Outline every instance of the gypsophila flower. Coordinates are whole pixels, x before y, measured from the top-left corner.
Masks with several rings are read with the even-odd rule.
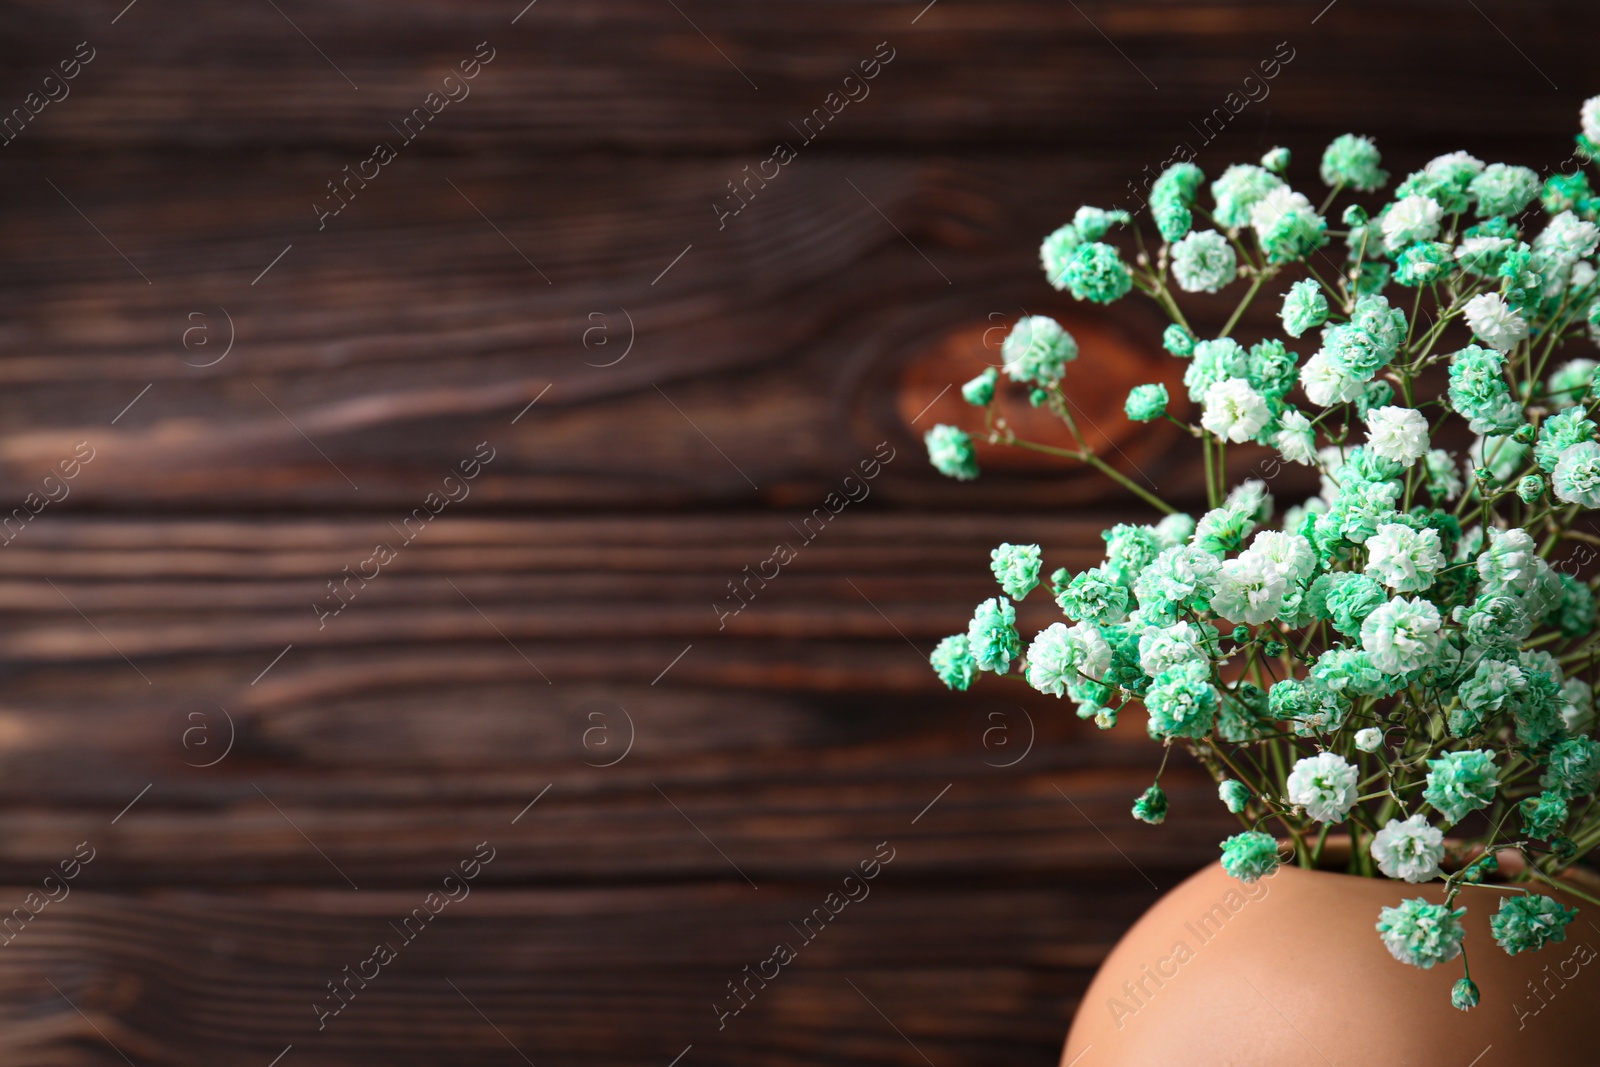
[[[1030,686],[1042,693],[1061,697],[1065,689],[1078,680],[1078,647],[1069,637],[1069,627],[1057,621],[1037,635],[1027,650],[1025,677]]]
[[[1440,617],[1437,607],[1424,599],[1397,597],[1373,611],[1363,622],[1360,630],[1362,646],[1379,670],[1395,675],[1406,674],[1419,669],[1431,661],[1441,642]]]
[[[1580,120],[1583,136],[1591,142],[1600,143],[1600,94],[1585,101],[1580,109]]]
[[[1600,780],[1600,745],[1588,737],[1576,737],[1561,742],[1553,747],[1548,757],[1547,770],[1540,782],[1542,789],[1559,791],[1568,796],[1580,796],[1593,792]]]
[[[973,406],[984,407],[993,401],[999,372],[994,367],[990,367],[976,377],[962,385],[962,394],[965,401]]]
[[[1491,348],[1501,352],[1507,352],[1528,336],[1529,327],[1520,315],[1510,307],[1499,293],[1482,293],[1467,301],[1464,307],[1464,317],[1476,336]]]
[[[1212,583],[1211,608],[1225,619],[1254,625],[1264,623],[1282,611],[1284,599],[1290,590],[1286,575],[1262,558],[1242,556],[1224,561]]]
[[[991,570],[1003,591],[1014,600],[1021,600],[1038,585],[1041,563],[1041,550],[1039,545],[1017,545],[1003,543],[991,552]]]
[[[1392,252],[1419,241],[1432,241],[1438,234],[1444,213],[1439,204],[1430,197],[1413,194],[1397,201],[1388,208],[1379,220],[1385,247]]]
[[[1461,978],[1452,986],[1451,999],[1452,1006],[1460,1010],[1466,1011],[1477,1006],[1480,1000],[1480,993],[1476,984],[1467,978]]]
[[[1316,461],[1315,436],[1314,428],[1309,418],[1297,410],[1290,410],[1279,419],[1279,429],[1273,437],[1273,443],[1286,461],[1307,465],[1314,465]]]
[[[1033,315],[1019,319],[1002,343],[1001,354],[1007,376],[1014,381],[1036,383],[1042,386],[1052,385],[1063,376],[1067,363],[1077,358],[1078,348],[1076,341],[1057,321],[1046,316]]]
[[[1274,189],[1283,187],[1284,183],[1278,176],[1260,167],[1249,165],[1235,165],[1228,168],[1210,187],[1216,206],[1214,217],[1219,224],[1230,230],[1236,230],[1250,224],[1252,211],[1256,203]]]
[[[1342,757],[1332,752],[1324,752],[1298,761],[1287,778],[1286,787],[1287,798],[1290,803],[1304,807],[1308,816],[1320,822],[1341,823],[1356,801],[1359,770]]]
[[[1408,287],[1416,287],[1440,281],[1446,277],[1454,263],[1454,249],[1447,243],[1436,241],[1419,241],[1402,249],[1396,257],[1394,279],[1397,284]]]
[[[1130,391],[1125,404],[1125,413],[1131,421],[1147,422],[1162,417],[1166,412],[1169,398],[1166,386],[1161,383],[1138,385]]]
[[[1575,503],[1587,508],[1600,508],[1600,443],[1585,441],[1571,446],[1561,453],[1552,478],[1553,490],[1557,498],[1568,503]]]
[[[1516,488],[1517,495],[1526,504],[1535,504],[1543,495],[1546,487],[1543,479],[1535,475],[1528,475],[1519,481]]]
[[[1184,381],[1190,400],[1200,404],[1212,385],[1234,378],[1244,379],[1248,386],[1249,360],[1247,351],[1230,337],[1197,342],[1193,349],[1191,363],[1185,370]]]
[[[977,665],[970,652],[967,636],[963,634],[944,637],[930,656],[930,662],[941,681],[950,689],[963,691],[969,688],[977,672]]]
[[[1147,674],[1154,677],[1170,669],[1194,662],[1205,664],[1210,653],[1205,636],[1198,628],[1187,621],[1180,621],[1165,627],[1148,627],[1138,638],[1139,667]]]
[[[1132,288],[1132,274],[1115,247],[1099,242],[1090,242],[1077,248],[1066,265],[1063,275],[1066,287],[1076,299],[1100,303],[1109,303],[1121,298]]]
[[[1175,196],[1152,196],[1151,201],[1152,214],[1158,231],[1165,241],[1176,242],[1189,232],[1193,225],[1193,214],[1190,205]]]
[[[1385,875],[1414,884],[1432,880],[1441,874],[1440,863],[1445,853],[1443,832],[1428,823],[1426,817],[1419,813],[1405,820],[1391,819],[1374,837],[1370,847],[1371,856]]]
[[[1321,180],[1328,186],[1343,186],[1363,192],[1374,192],[1388,181],[1388,174],[1380,168],[1381,156],[1372,139],[1352,134],[1343,134],[1326,147],[1319,168]]]
[[[1190,232],[1171,248],[1171,270],[1178,287],[1187,292],[1216,292],[1235,279],[1237,272],[1237,259],[1232,247],[1223,235],[1214,230]]]
[[[1391,523],[1380,525],[1366,543],[1368,560],[1365,571],[1393,591],[1403,593],[1423,591],[1433,586],[1437,574],[1445,565],[1438,532],[1430,528],[1417,530],[1402,524]]]
[[[1559,943],[1566,940],[1566,927],[1577,914],[1577,909],[1566,907],[1548,896],[1529,894],[1502,898],[1499,909],[1490,919],[1490,927],[1497,943],[1510,955],[1537,950],[1549,943]]]
[[[1547,791],[1535,797],[1528,797],[1519,803],[1519,814],[1524,828],[1530,837],[1548,841],[1559,835],[1569,815],[1569,810],[1565,797],[1559,793]]]
[[[1405,899],[1399,906],[1382,908],[1376,927],[1391,955],[1400,962],[1427,969],[1439,963],[1447,962],[1459,955],[1465,932],[1459,919],[1467,912],[1465,908],[1452,910],[1444,905],[1431,903],[1422,898]]]
[[[1358,750],[1369,753],[1376,752],[1383,744],[1383,732],[1375,727],[1368,727],[1357,731],[1354,737],[1354,743]]]
[[[1477,212],[1481,217],[1499,216],[1511,217],[1516,215],[1538,196],[1541,183],[1536,172],[1524,167],[1496,163],[1488,166],[1471,183],[1470,190],[1477,202]]]
[[[1112,569],[1102,566],[1084,571],[1073,577],[1060,587],[1056,597],[1058,604],[1068,617],[1076,621],[1090,621],[1113,625],[1126,617],[1130,591],[1128,587]]]
[[[1057,290],[1067,289],[1066,274],[1074,254],[1083,241],[1075,227],[1071,223],[1061,227],[1045,238],[1040,248],[1040,260],[1048,281]]]
[[[1199,738],[1210,734],[1220,701],[1211,679],[1209,666],[1206,662],[1190,660],[1162,672],[1154,678],[1144,698],[1149,717],[1147,728],[1152,737],[1161,740],[1177,737]]]
[[[1004,597],[987,599],[976,608],[966,634],[970,653],[979,669],[1003,674],[1009,670],[1011,661],[1021,655],[1021,640],[1015,628],[1016,616],[1014,606]]]
[[[1539,428],[1537,442],[1534,449],[1534,457],[1539,466],[1546,471],[1553,471],[1558,464],[1560,456],[1572,445],[1597,439],[1596,424],[1586,416],[1584,407],[1573,406],[1544,420]]]
[[[967,433],[954,426],[939,424],[927,431],[924,438],[931,464],[941,473],[952,478],[963,481],[975,479],[979,472],[971,439]]]
[[[1326,243],[1326,223],[1304,195],[1281,186],[1271,190],[1251,208],[1251,224],[1269,262],[1278,263],[1299,259]]]
[[[1239,781],[1234,779],[1226,779],[1219,783],[1218,792],[1219,798],[1227,808],[1230,813],[1238,814],[1244,811],[1252,798],[1249,788]]]
[[[1289,148],[1277,146],[1265,152],[1259,162],[1261,167],[1276,174],[1281,175],[1286,171],[1290,163],[1291,155]]]
[[[1547,391],[1552,403],[1559,408],[1569,407],[1594,394],[1597,364],[1594,360],[1579,358],[1568,361],[1552,373],[1548,382]],[[1596,308],[1600,308],[1600,301],[1596,301]]]
[[[1085,205],[1078,208],[1074,215],[1073,226],[1085,241],[1096,241],[1106,234],[1113,225],[1126,224],[1131,221],[1129,214],[1122,210],[1109,211]]]
[[[1427,760],[1429,771],[1423,797],[1451,823],[1458,822],[1468,814],[1486,806],[1492,801],[1499,784],[1491,750],[1482,749],[1447,752],[1440,758]]]
[[[1448,393],[1451,407],[1466,420],[1473,431],[1480,434],[1508,433],[1521,422],[1521,408],[1512,397],[1503,376],[1505,358],[1500,352],[1474,345],[1470,345],[1451,356]]]
[[[1248,831],[1228,838],[1221,843],[1222,853],[1221,864],[1227,874],[1247,884],[1255,882],[1274,873],[1279,865],[1279,860],[1276,841],[1268,834],[1254,831]]]
[[[1209,386],[1202,399],[1203,411],[1201,422],[1203,427],[1219,437],[1240,443],[1253,439],[1268,422],[1270,413],[1265,399],[1253,389],[1247,380],[1240,378],[1230,378]]]
[[[1284,298],[1280,315],[1285,332],[1291,337],[1300,338],[1310,329],[1320,326],[1327,321],[1329,310],[1328,303],[1319,283],[1311,279],[1303,279],[1293,284]]]
[[[1168,804],[1166,795],[1159,785],[1152,785],[1133,803],[1132,814],[1136,819],[1157,826],[1164,821],[1168,810]]]
[[[1187,358],[1192,354],[1196,341],[1194,335],[1182,326],[1174,323],[1167,326],[1163,334],[1163,347],[1170,353],[1181,358]]]
[[[1369,410],[1364,417],[1368,427],[1367,447],[1378,456],[1407,467],[1425,455],[1429,448],[1427,419],[1415,409],[1393,406],[1386,406]]]
[[[1424,458],[1427,479],[1426,488],[1437,504],[1452,501],[1460,495],[1464,487],[1454,458],[1445,450],[1433,449]]]

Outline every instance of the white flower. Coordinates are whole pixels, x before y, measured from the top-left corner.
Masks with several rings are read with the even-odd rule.
[[[1464,307],[1464,315],[1474,334],[1488,346],[1502,352],[1508,352],[1529,334],[1529,328],[1518,312],[1511,308],[1499,293],[1482,293],[1469,300]]]
[[[1486,163],[1464,151],[1457,151],[1436,157],[1425,166],[1425,171],[1431,175],[1453,177],[1463,173],[1475,176],[1483,171]]]
[[[1209,658],[1202,646],[1203,638],[1199,631],[1185,620],[1168,627],[1150,627],[1141,634],[1138,645],[1141,670],[1153,678],[1164,671],[1190,661],[1209,662]]]
[[[1109,645],[1097,625],[1089,622],[1081,622],[1068,629],[1069,641],[1076,647],[1078,671],[1092,679],[1101,680],[1110,666],[1112,655]]]
[[[1214,611],[1229,621],[1260,624],[1279,614],[1289,589],[1287,577],[1264,557],[1246,554],[1224,561],[1213,582],[1211,603]]]
[[[1204,394],[1202,424],[1207,431],[1237,443],[1249,442],[1266,424],[1270,416],[1266,401],[1244,378],[1231,378],[1211,385]]]
[[[1569,678],[1564,681],[1562,688],[1563,705],[1561,712],[1566,729],[1573,736],[1585,735],[1592,724],[1593,714],[1593,692],[1591,686],[1580,678]]]
[[[1360,378],[1343,373],[1328,362],[1324,351],[1320,350],[1308,359],[1301,367],[1300,382],[1310,400],[1319,406],[1327,407],[1337,403],[1353,400],[1362,394],[1364,383]]]
[[[1392,590],[1403,593],[1421,591],[1433,586],[1437,573],[1446,565],[1438,531],[1430,528],[1419,531],[1398,523],[1386,523],[1378,526],[1366,543],[1369,558],[1364,571]]]
[[[1287,798],[1291,804],[1302,806],[1310,817],[1321,822],[1340,823],[1356,802],[1358,769],[1338,754],[1324,752],[1298,761],[1287,779]]]
[[[1026,658],[1026,681],[1039,692],[1060,697],[1066,687],[1080,680],[1081,674],[1096,678],[1103,675],[1110,662],[1110,650],[1099,630],[1091,624],[1080,623],[1069,629],[1065,624],[1057,622],[1040,632],[1029,646]]]
[[[1483,586],[1496,592],[1525,593],[1531,590],[1538,576],[1536,546],[1532,536],[1519,527],[1505,530],[1491,527],[1488,532],[1489,536],[1488,546],[1477,556],[1476,567]]]
[[[1583,441],[1570,446],[1560,454],[1552,479],[1555,495],[1563,501],[1592,509],[1600,506],[1600,445],[1593,441]]]
[[[1428,823],[1426,817],[1419,813],[1404,821],[1392,819],[1375,835],[1370,848],[1371,855],[1386,876],[1415,884],[1432,880],[1442,874],[1439,865],[1444,853],[1444,834]]]
[[[1314,548],[1305,537],[1294,533],[1267,530],[1257,533],[1246,551],[1241,554],[1241,559],[1259,560],[1274,568],[1292,582],[1303,582],[1310,578],[1316,569],[1316,556]]]
[[[1280,429],[1272,438],[1284,461],[1313,466],[1316,458],[1315,445],[1315,431],[1310,419],[1299,410],[1289,410],[1280,419]]]
[[[1392,204],[1382,216],[1381,223],[1385,244],[1389,251],[1395,252],[1415,242],[1432,240],[1438,234],[1443,211],[1439,204],[1429,197],[1422,195],[1411,195]]]
[[[1593,252],[1600,243],[1600,229],[1593,223],[1582,220],[1569,210],[1556,215],[1533,241],[1533,252],[1545,255],[1564,268]]]
[[[1368,427],[1367,444],[1371,451],[1381,457],[1407,467],[1412,465],[1429,450],[1428,422],[1421,413],[1413,409],[1396,406],[1386,406],[1367,411],[1365,418]]]
[[[1391,675],[1403,675],[1419,669],[1432,660],[1442,640],[1440,631],[1441,619],[1437,607],[1424,599],[1396,597],[1376,609],[1362,622],[1360,633],[1362,646],[1377,669]]]
[[[1157,523],[1155,530],[1158,543],[1165,549],[1185,544],[1193,533],[1196,524],[1193,517],[1185,513],[1179,512],[1167,516]]]
[[[1354,743],[1358,750],[1369,753],[1377,751],[1383,744],[1383,732],[1376,727],[1368,727],[1357,731],[1354,737]]]
[[[1214,230],[1191,232],[1171,247],[1171,272],[1179,287],[1187,292],[1216,292],[1235,279],[1237,272],[1237,262],[1235,252],[1225,237]]]
[[[1585,138],[1600,145],[1600,96],[1595,96],[1585,101],[1581,107],[1580,112],[1581,127]]]

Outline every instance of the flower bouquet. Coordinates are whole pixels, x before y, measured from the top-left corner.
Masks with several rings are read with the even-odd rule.
[[[1185,746],[1217,780],[1219,799],[1243,826],[1220,845],[1223,869],[1250,883],[1287,861],[1317,867],[1334,832],[1348,836],[1349,874],[1444,885],[1444,903],[1404,898],[1374,916],[1377,934],[1395,959],[1423,968],[1463,959],[1451,1002],[1465,1011],[1480,999],[1466,965],[1461,917],[1481,892],[1498,948],[1513,955],[1562,941],[1576,912],[1543,891],[1553,886],[1600,905],[1557,876],[1600,843],[1600,758],[1590,684],[1600,651],[1594,584],[1584,576],[1600,534],[1585,513],[1600,506],[1597,362],[1560,352],[1569,342],[1600,339],[1599,201],[1582,167],[1600,159],[1600,96],[1583,105],[1576,154],[1551,176],[1458,152],[1438,157],[1399,183],[1386,203],[1358,202],[1389,184],[1373,140],[1345,134],[1326,147],[1318,173],[1328,192],[1318,204],[1289,185],[1290,153],[1281,147],[1210,182],[1190,161],[1168,167],[1150,188],[1151,239],[1122,211],[1083,207],[1040,248],[1048,282],[1079,300],[1109,304],[1138,289],[1170,316],[1163,347],[1187,364],[1182,379],[1199,424],[1173,413],[1164,384],[1138,385],[1125,401],[1131,421],[1169,420],[1200,443],[1209,511],[1192,518],[1106,463],[1079,434],[1062,382],[1078,345],[1056,320],[1034,314],[1018,321],[1001,346],[1003,362],[963,386],[964,399],[984,415],[980,440],[1056,454],[1097,468],[1165,514],[1157,523],[1107,529],[1104,563],[1076,574],[1056,569],[1048,587],[1064,616],[1023,644],[1013,605],[1042,584],[1039,546],[1000,544],[991,561],[1002,594],[979,604],[965,632],[942,640],[930,660],[945,685],[965,691],[980,673],[1018,674],[1036,691],[1074,699],[1079,716],[1111,730],[1129,704],[1142,704],[1153,740]],[[1286,509],[1280,522],[1263,480],[1228,486],[1227,449],[1251,443],[1318,472],[1321,493]],[[1075,448],[1022,440],[995,406],[1001,373],[1064,423]],[[978,476],[972,433],[942,424],[925,435],[932,465],[957,480]],[[1244,290],[1214,336],[1186,318],[1179,295]],[[1236,337],[1253,301],[1279,300],[1282,337]],[[1131,807],[1134,818],[1160,824],[1168,807],[1159,775]]]

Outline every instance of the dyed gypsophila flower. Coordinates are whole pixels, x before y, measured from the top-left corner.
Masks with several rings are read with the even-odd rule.
[[[968,434],[954,426],[939,424],[927,431],[924,438],[931,465],[941,473],[952,478],[964,481],[977,478],[979,471],[971,439]]]
[[[1002,589],[1012,599],[1021,600],[1038,585],[1041,563],[1041,550],[1039,545],[1017,545],[1003,543],[991,552],[991,570]]]
[[[1405,899],[1399,906],[1382,908],[1376,927],[1392,956],[1400,962],[1427,969],[1439,963],[1447,962],[1459,955],[1465,932],[1459,919],[1467,912],[1465,908],[1452,910],[1444,905],[1431,903],[1423,898]]]
[[[1354,743],[1358,750],[1369,753],[1376,752],[1383,744],[1383,732],[1376,727],[1368,727],[1357,731],[1354,737]]]
[[[1490,919],[1490,927],[1497,943],[1510,955],[1537,950],[1549,943],[1559,943],[1566,940],[1566,927],[1577,914],[1577,909],[1566,907],[1548,896],[1529,894],[1502,898],[1498,911]]]
[[[1460,495],[1464,487],[1454,458],[1446,451],[1439,449],[1433,449],[1423,458],[1426,472],[1426,487],[1436,504],[1453,501]]]
[[[1251,208],[1251,224],[1270,264],[1299,260],[1326,242],[1327,224],[1304,195],[1282,186],[1271,190]]]
[[[1120,622],[1126,617],[1130,592],[1129,588],[1111,568],[1103,565],[1075,575],[1057,591],[1056,599],[1064,614],[1076,621],[1089,621],[1108,625]]]
[[[1270,412],[1265,399],[1244,378],[1230,378],[1210,385],[1202,398],[1203,408],[1201,423],[1205,429],[1220,437],[1239,443],[1250,441],[1258,435],[1270,418]]]
[[[1283,187],[1284,183],[1279,177],[1260,167],[1242,164],[1229,167],[1210,187],[1216,206],[1214,217],[1219,224],[1230,230],[1237,230],[1249,224],[1254,205],[1274,189]]]
[[[1585,138],[1591,142],[1600,144],[1600,96],[1595,96],[1585,101],[1580,109],[1580,120],[1582,133]]]
[[[930,663],[939,678],[949,689],[963,691],[969,688],[977,672],[977,665],[970,652],[967,637],[963,634],[944,637],[930,656]]]
[[[1520,315],[1508,305],[1499,293],[1481,293],[1467,301],[1463,309],[1464,317],[1476,336],[1491,348],[1501,352],[1508,352],[1529,335],[1529,327]]]
[[[1529,836],[1541,840],[1551,840],[1560,834],[1569,814],[1568,804],[1561,794],[1547,791],[1535,797],[1528,797],[1521,801],[1518,807],[1522,824]]]
[[[1482,217],[1499,216],[1512,217],[1519,213],[1538,196],[1541,183],[1536,172],[1524,167],[1496,163],[1488,166],[1471,183],[1470,190],[1477,202],[1477,212]]]
[[[1486,591],[1508,592],[1518,596],[1529,591],[1536,575],[1536,544],[1526,530],[1518,528],[1507,530],[1493,528],[1488,531],[1488,543],[1476,560],[1476,568]]]
[[[1281,416],[1278,423],[1279,429],[1273,436],[1273,442],[1285,461],[1306,465],[1314,465],[1316,461],[1315,431],[1310,419],[1300,411],[1291,409]]]
[[[1221,864],[1227,874],[1247,884],[1255,882],[1274,873],[1279,865],[1279,860],[1276,841],[1269,835],[1258,831],[1248,831],[1228,838],[1221,843]]]
[[[1394,279],[1397,284],[1413,288],[1439,281],[1445,278],[1454,262],[1454,249],[1447,243],[1436,241],[1423,241],[1408,245],[1397,254]]]
[[[1526,504],[1535,504],[1544,494],[1546,487],[1544,479],[1535,475],[1528,475],[1521,479],[1516,487],[1517,496]]]
[[[1131,813],[1138,820],[1153,825],[1158,825],[1164,821],[1168,810],[1167,796],[1158,784],[1150,787],[1135,801]]]
[[[1517,597],[1491,591],[1480,594],[1471,605],[1460,605],[1454,609],[1454,617],[1462,626],[1462,631],[1470,647],[1486,650],[1504,650],[1517,648],[1530,634],[1533,622]]]
[[[1338,137],[1327,146],[1320,162],[1319,171],[1322,181],[1329,186],[1344,186],[1363,192],[1374,192],[1388,181],[1388,174],[1380,168],[1381,156],[1372,139],[1354,134],[1346,134]]]
[[[1367,447],[1376,455],[1408,468],[1425,454],[1429,447],[1427,419],[1415,409],[1393,406],[1386,406],[1369,410],[1364,417],[1368,427]]]
[[[1417,670],[1431,662],[1442,640],[1440,629],[1441,619],[1437,607],[1424,599],[1397,597],[1373,611],[1363,622],[1361,628],[1362,647],[1371,656],[1374,667],[1388,674],[1401,675]]]
[[[1429,768],[1423,799],[1441,813],[1448,822],[1455,823],[1474,811],[1491,804],[1499,784],[1491,750],[1480,749],[1446,752],[1440,758],[1426,760]]]
[[[1216,292],[1235,279],[1237,272],[1237,258],[1232,247],[1223,235],[1214,230],[1191,232],[1171,248],[1171,272],[1179,287],[1186,292]]]
[[[1212,385],[1234,378],[1248,380],[1249,359],[1247,351],[1230,337],[1198,342],[1193,349],[1192,360],[1184,375],[1184,381],[1190,400],[1200,404]]]
[[[1448,396],[1452,409],[1465,418],[1473,431],[1480,434],[1509,433],[1521,423],[1521,408],[1512,397],[1503,376],[1504,356],[1499,352],[1476,345],[1470,345],[1451,355]]]
[[[1065,290],[1067,286],[1066,275],[1074,254],[1083,242],[1075,226],[1070,223],[1061,227],[1045,238],[1040,248],[1040,260],[1048,281],[1056,290]]]
[[[1227,620],[1257,625],[1266,622],[1280,612],[1289,589],[1288,579],[1277,569],[1259,557],[1249,558],[1242,556],[1224,561],[1213,583],[1211,601],[1212,610]]]
[[[1464,1011],[1474,1008],[1479,1004],[1480,994],[1477,985],[1469,979],[1464,977],[1452,985],[1451,1003],[1454,1008]]]
[[[1389,206],[1379,219],[1385,248],[1392,252],[1396,252],[1408,245],[1421,241],[1432,241],[1438,234],[1444,213],[1438,203],[1429,197],[1414,195],[1403,198]]]
[[[1341,823],[1356,802],[1359,770],[1342,757],[1332,752],[1323,752],[1298,761],[1287,778],[1286,791],[1289,803],[1304,807],[1308,816],[1317,821],[1327,823]]]
[[[1178,607],[1204,607],[1208,605],[1210,586],[1222,563],[1217,557],[1196,546],[1180,544],[1165,548],[1152,563],[1135,576],[1133,589],[1145,621],[1157,625],[1173,622]]]
[[[1174,196],[1152,196],[1151,201],[1152,215],[1158,231],[1165,241],[1176,242],[1191,230],[1194,221],[1191,206]]]
[[[1573,406],[1544,420],[1539,428],[1537,444],[1534,449],[1534,459],[1544,471],[1553,471],[1566,449],[1581,442],[1595,440],[1597,436],[1595,423],[1588,418],[1583,407]]]
[[[1163,550],[1186,544],[1193,535],[1196,525],[1196,520],[1188,514],[1179,512],[1166,516],[1154,527],[1158,546]]]
[[[1586,734],[1592,729],[1594,722],[1594,703],[1592,687],[1581,678],[1568,678],[1563,683],[1562,694],[1564,703],[1561,712],[1564,724],[1569,734],[1578,735]]]
[[[1549,753],[1546,771],[1540,782],[1542,789],[1559,791],[1570,797],[1580,796],[1593,792],[1600,783],[1600,744],[1588,737],[1574,737],[1556,744]]]
[[[1132,288],[1132,274],[1115,247],[1099,242],[1091,242],[1078,247],[1066,265],[1063,275],[1066,287],[1075,299],[1101,303],[1109,303],[1121,298]]]
[[[1145,629],[1138,639],[1138,655],[1140,668],[1151,677],[1155,677],[1170,669],[1192,663],[1207,664],[1214,645],[1196,626],[1185,620],[1164,627],[1154,626]]]
[[[989,367],[979,375],[965,383],[962,387],[963,400],[974,406],[985,407],[993,401],[999,372],[993,367]]]
[[[1125,413],[1131,421],[1147,422],[1161,417],[1166,413],[1169,397],[1165,384],[1159,383],[1137,385],[1130,391],[1125,404]]]
[[[966,635],[970,652],[979,669],[1003,674],[1009,670],[1011,661],[1021,655],[1021,639],[1015,628],[1016,616],[1014,606],[1004,597],[987,599],[976,608]]]
[[[1083,675],[1095,679],[1101,678],[1110,665],[1111,651],[1098,629],[1090,623],[1069,627],[1058,621],[1037,634],[1027,651],[1025,676],[1027,683],[1039,692],[1059,697]]]
[[[1290,337],[1299,338],[1311,329],[1320,326],[1328,320],[1329,305],[1319,283],[1311,279],[1303,279],[1294,283],[1284,297],[1280,317],[1285,331]]]
[[[1318,578],[1313,590],[1320,599],[1322,610],[1317,612],[1330,620],[1335,630],[1346,637],[1359,636],[1361,625],[1370,614],[1388,601],[1388,594],[1373,576],[1356,572],[1332,572]]]
[[[1548,381],[1546,392],[1552,404],[1559,408],[1567,408],[1594,394],[1597,364],[1594,360],[1579,358],[1568,361],[1552,373]],[[1600,309],[1600,301],[1595,306]]]
[[[1258,163],[1265,169],[1281,176],[1289,167],[1291,156],[1290,149],[1280,146],[1275,146],[1264,154]]]
[[[1143,700],[1149,715],[1147,729],[1151,736],[1158,740],[1181,737],[1200,738],[1210,733],[1221,700],[1212,682],[1209,663],[1191,659],[1156,675]]]
[[[1233,779],[1226,779],[1219,783],[1218,796],[1230,813],[1239,814],[1245,810],[1252,798],[1251,790],[1242,783]]]
[[[1196,341],[1194,335],[1184,327],[1174,323],[1167,326],[1163,333],[1163,346],[1169,353],[1180,358],[1186,358],[1192,355]]]
[[[1126,224],[1132,220],[1125,210],[1115,210],[1109,211],[1085,205],[1078,208],[1074,215],[1073,226],[1085,241],[1097,241],[1107,233],[1113,225]]]
[[[1404,524],[1391,523],[1380,525],[1366,543],[1368,557],[1365,572],[1398,593],[1420,592],[1433,586],[1437,574],[1446,564],[1441,548],[1438,531],[1427,527],[1418,531]]]
[[[1016,382],[1032,382],[1042,386],[1052,385],[1065,374],[1066,364],[1078,357],[1078,346],[1075,339],[1055,320],[1047,316],[1031,315],[1019,319],[1002,343],[1001,354],[1007,376]]]
[[[1556,497],[1564,502],[1578,504],[1586,508],[1600,508],[1600,445],[1592,441],[1586,441],[1571,446],[1562,453],[1553,474],[1553,489]]]
[[[1386,876],[1415,884],[1432,880],[1441,874],[1440,863],[1445,853],[1443,832],[1429,824],[1425,816],[1419,813],[1405,820],[1392,819],[1375,835],[1370,847],[1372,857]]]

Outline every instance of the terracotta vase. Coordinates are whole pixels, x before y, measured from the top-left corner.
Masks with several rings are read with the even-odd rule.
[[[1063,1067],[1282,1067],[1286,1065],[1490,1067],[1506,1064],[1600,1064],[1600,910],[1561,892],[1547,891],[1581,912],[1567,928],[1567,941],[1510,957],[1494,943],[1488,922],[1503,893],[1468,887],[1457,898],[1456,907],[1465,906],[1466,948],[1482,1003],[1467,1013],[1450,1006],[1450,987],[1463,974],[1460,958],[1425,971],[1393,960],[1374,929],[1381,908],[1418,895],[1442,903],[1443,888],[1287,867],[1253,885],[1243,885],[1213,863],[1165,895],[1128,932],[1104,961],[1078,1009],[1061,1060]],[[1592,875],[1572,884],[1598,896]]]

